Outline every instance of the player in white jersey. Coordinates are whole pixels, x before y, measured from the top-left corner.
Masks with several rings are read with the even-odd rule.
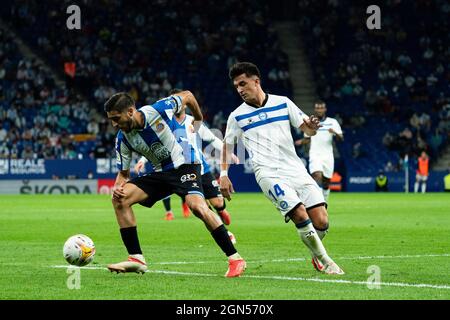
[[[319,118],[321,127],[318,129],[317,134],[311,137],[306,134],[305,133],[304,138],[296,141],[296,145],[306,144],[310,143],[309,158],[309,171],[316,182],[322,187],[324,197],[327,202],[330,191],[329,187],[331,178],[333,174],[334,170],[333,141],[333,137],[336,137],[337,141],[343,141],[344,137],[340,124],[336,119],[326,116],[326,105],[322,100],[315,103],[314,109],[315,115]]]
[[[286,222],[292,220],[302,241],[310,251],[313,258],[313,264],[316,270],[329,274],[345,274],[342,270],[328,255],[321,241],[326,232],[320,231],[328,225],[328,217],[325,202],[321,191],[317,184],[308,173],[303,163],[296,153],[290,129],[291,125],[300,129],[309,135],[314,136],[319,127],[319,120],[314,116],[308,117],[287,97],[266,94],[262,89],[260,83],[260,72],[254,64],[246,62],[240,62],[231,67],[229,74],[234,86],[244,102],[229,115],[222,154],[220,186],[223,195],[230,201],[233,187],[227,173],[231,158],[231,153],[237,141],[241,139],[250,157],[257,181],[266,196],[277,208],[284,217]]]
[[[197,217],[202,220],[216,242],[229,259],[229,267],[225,277],[237,277],[245,270],[245,262],[235,248],[224,225],[208,207],[204,198],[200,177],[200,165],[186,161],[183,148],[178,142],[171,128],[171,119],[174,113],[179,113],[186,105],[191,110],[195,120],[193,125],[197,130],[203,118],[197,101],[190,91],[183,91],[169,97],[158,101],[152,105],[148,105],[137,110],[134,101],[130,95],[125,93],[117,93],[110,97],[104,106],[108,118],[114,126],[120,129],[117,135],[116,147],[118,172],[113,191],[112,201],[123,242],[129,254],[128,260],[114,264],[107,265],[109,270],[117,272],[137,272],[142,273],[147,271],[147,266],[138,240],[136,219],[131,206],[137,203],[151,208],[154,203],[174,193],[184,197],[189,207]],[[152,172],[147,175],[139,176],[129,181],[132,151],[146,157],[152,163]]]

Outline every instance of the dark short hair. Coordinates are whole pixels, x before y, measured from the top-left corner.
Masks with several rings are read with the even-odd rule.
[[[181,92],[185,90],[183,90],[178,88],[175,88],[169,91],[170,96],[171,95],[173,95]]]
[[[316,105],[325,105],[326,107],[326,103],[322,100],[318,100],[313,104]]]
[[[244,73],[247,77],[256,76],[259,78],[261,78],[260,72],[258,68],[255,64],[248,62],[238,62],[233,65],[229,70],[229,77],[232,81],[233,80],[238,76]]]
[[[122,92],[120,92],[113,95],[105,102],[104,107],[104,111],[106,112],[117,111],[121,112],[130,107],[135,105],[135,102],[133,98],[128,93]]]

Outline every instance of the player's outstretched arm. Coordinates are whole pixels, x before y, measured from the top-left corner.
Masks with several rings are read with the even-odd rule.
[[[227,200],[231,201],[231,193],[234,193],[233,185],[232,185],[231,181],[228,176],[228,170],[229,166],[232,162],[232,152],[234,145],[225,143],[223,143],[222,151],[221,156],[221,162],[220,185],[220,190],[222,194]]]
[[[301,126],[300,127],[301,130],[309,136],[314,136],[317,132],[317,130],[321,127],[320,122],[320,120],[315,116],[313,115],[308,118],[305,118]]]
[[[190,109],[192,114],[194,118],[194,122],[197,122],[197,124],[193,123],[197,133],[202,121],[203,121],[203,117],[200,106],[199,106],[198,102],[195,97],[190,91],[186,90],[175,94],[177,96],[181,97],[182,101],[182,105],[185,106],[185,105]]]

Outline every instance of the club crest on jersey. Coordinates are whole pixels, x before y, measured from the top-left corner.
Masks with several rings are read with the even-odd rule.
[[[164,128],[165,127],[163,123],[159,122],[156,124],[156,130],[157,132],[161,132]]]
[[[265,112],[260,112],[258,116],[260,120],[266,120],[267,118],[267,113]]]
[[[187,181],[196,181],[197,176],[195,175],[197,174],[186,174],[182,176],[180,180],[183,183]]]

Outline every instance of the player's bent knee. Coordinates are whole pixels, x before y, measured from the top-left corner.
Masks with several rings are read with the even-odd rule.
[[[196,216],[201,217],[209,210],[207,205],[205,201],[202,197],[196,195],[194,196],[187,196],[186,199],[186,203],[191,210]]]
[[[326,209],[325,206],[321,206],[315,208],[308,211],[309,216],[310,216],[314,226],[317,228],[322,229],[327,229],[329,224],[328,218],[328,214]]]
[[[294,209],[295,210],[291,213],[290,214],[291,220],[292,220],[294,224],[300,223],[305,221],[309,218],[305,208],[303,205],[301,205]]]

